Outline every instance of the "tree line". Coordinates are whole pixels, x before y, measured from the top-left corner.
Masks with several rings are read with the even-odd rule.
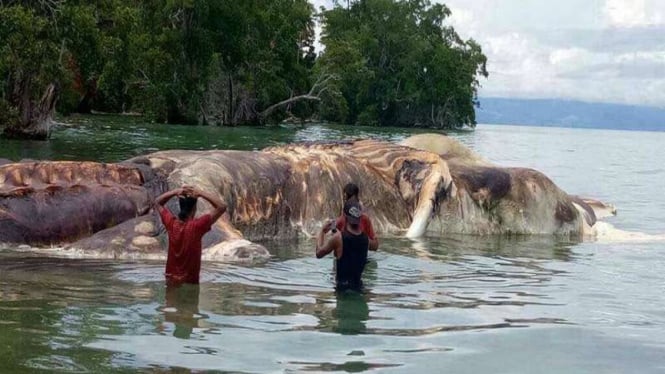
[[[0,122],[6,136],[48,138],[54,110],[62,114],[100,112],[139,113],[154,122],[221,125],[259,124],[293,118],[378,126],[419,126],[449,128],[475,124],[474,106],[477,102],[478,78],[486,75],[486,58],[475,40],[464,40],[445,22],[451,11],[443,4],[432,4],[429,0],[363,0],[336,2],[332,8],[316,10],[308,0],[98,0],[94,2],[71,0],[0,0]],[[320,22],[322,51],[315,51],[315,21]]]

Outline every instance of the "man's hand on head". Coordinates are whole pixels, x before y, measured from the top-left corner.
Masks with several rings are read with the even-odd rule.
[[[181,190],[181,194],[182,196],[191,197],[198,197],[195,195],[195,191],[194,187],[187,185],[183,185],[180,190]]]

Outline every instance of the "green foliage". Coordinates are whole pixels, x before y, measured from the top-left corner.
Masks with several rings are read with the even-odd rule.
[[[219,26],[227,36],[218,40],[218,47],[224,66],[235,85],[240,84],[256,102],[257,111],[264,109],[274,103],[309,90],[311,69],[313,65],[312,53],[314,40],[313,8],[307,0],[255,0],[240,2],[224,2],[218,18]]]
[[[473,40],[463,41],[452,28],[444,25],[445,20],[451,13],[443,4],[432,4],[427,0],[363,0],[350,2],[349,7],[339,5],[322,13],[323,25],[322,41],[326,47],[325,53],[318,59],[318,69],[340,76],[343,82],[338,86],[339,92],[346,102],[346,122],[350,123],[406,126],[457,127],[464,125],[475,125],[474,105],[479,84],[478,75],[487,76],[485,67],[486,59],[477,43]],[[322,105],[343,108],[339,103],[325,100]],[[338,118],[342,112],[324,112],[328,118]]]
[[[0,12],[0,102],[5,110],[0,121],[7,122],[22,115],[18,96],[27,92],[33,102],[38,99],[48,84],[57,83],[61,93],[57,109],[64,114],[94,110],[113,112],[137,111],[157,122],[239,124],[281,119],[291,115],[303,118],[316,115],[329,121],[375,125],[424,126],[449,127],[475,123],[474,108],[479,76],[486,75],[485,58],[478,44],[472,40],[464,41],[444,22],[450,13],[447,7],[424,0],[351,0],[349,8],[338,6],[321,14],[325,51],[318,59],[314,51],[314,9],[308,0],[101,0],[97,1],[69,0],[36,1],[3,1]],[[326,82],[312,94],[316,82]]]
[[[21,95],[38,96],[42,93],[44,87],[61,73],[57,61],[59,57],[59,51],[57,39],[53,34],[49,19],[30,8],[15,5],[11,6],[0,7],[0,40],[4,41],[0,45],[0,75],[2,79],[1,99],[14,104]]]
[[[231,113],[239,106],[251,106],[253,110],[237,121],[242,122],[255,122],[257,112],[292,93],[307,89],[311,65],[304,64],[301,49],[313,43],[312,6],[305,0],[207,1],[144,1],[139,8],[139,30],[132,34],[129,45],[129,59],[135,63],[135,79],[128,88],[136,110],[147,113],[157,121],[182,122],[202,122],[200,117],[211,82],[225,77],[231,84],[224,93],[232,104],[227,110]],[[237,86],[242,86],[244,95],[237,98]],[[226,121],[235,121],[230,114]],[[241,100],[251,101],[251,105]]]

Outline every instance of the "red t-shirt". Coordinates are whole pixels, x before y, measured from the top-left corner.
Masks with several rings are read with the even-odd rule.
[[[360,219],[360,230],[366,234],[369,238],[371,240],[375,239],[375,233],[371,221],[367,215],[363,213]],[[336,224],[336,228],[341,232],[344,228],[346,223],[346,219],[344,215],[337,218]]]
[[[211,229],[212,221],[212,217],[209,213],[197,218],[188,220],[183,222],[176,218],[169,210],[164,207],[159,207],[159,214],[168,234],[169,246],[165,274],[168,284],[174,284],[185,283],[198,284],[201,263],[202,237]]]

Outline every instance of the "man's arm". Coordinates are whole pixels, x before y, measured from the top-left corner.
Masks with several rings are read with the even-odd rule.
[[[371,220],[368,215],[364,215],[366,222],[366,234],[368,235],[369,241],[369,250],[372,251],[377,251],[378,249],[379,243],[378,238],[375,233],[373,227]]]
[[[379,246],[379,243],[378,238],[375,237],[374,239],[370,239],[369,242],[369,248],[367,248],[371,251],[377,251]]]
[[[225,203],[220,199],[216,196],[208,193],[204,191],[192,188],[190,193],[195,197],[201,197],[207,201],[213,206],[214,210],[211,214],[212,218],[212,222],[214,222],[222,216],[226,211],[227,207]]]
[[[329,222],[322,227],[317,236],[316,247],[316,257],[321,258],[325,256],[334,251],[337,251],[337,247],[339,246],[340,242],[339,238],[340,234],[337,234],[324,243],[325,235],[332,227],[336,222]]]
[[[156,203],[159,207],[163,207],[166,202],[175,196],[181,195],[185,192],[183,188],[177,188],[170,191],[166,192],[159,196],[155,199],[155,205]]]
[[[183,188],[178,188],[173,190],[166,192],[155,199],[155,208],[157,211],[162,222],[167,230],[170,230],[171,226],[174,222],[175,218],[171,212],[164,206],[168,200],[170,200],[172,197],[181,195],[185,192]]]
[[[343,230],[345,226],[345,217],[342,215],[336,219],[335,226],[335,228],[339,231],[343,231]]]

